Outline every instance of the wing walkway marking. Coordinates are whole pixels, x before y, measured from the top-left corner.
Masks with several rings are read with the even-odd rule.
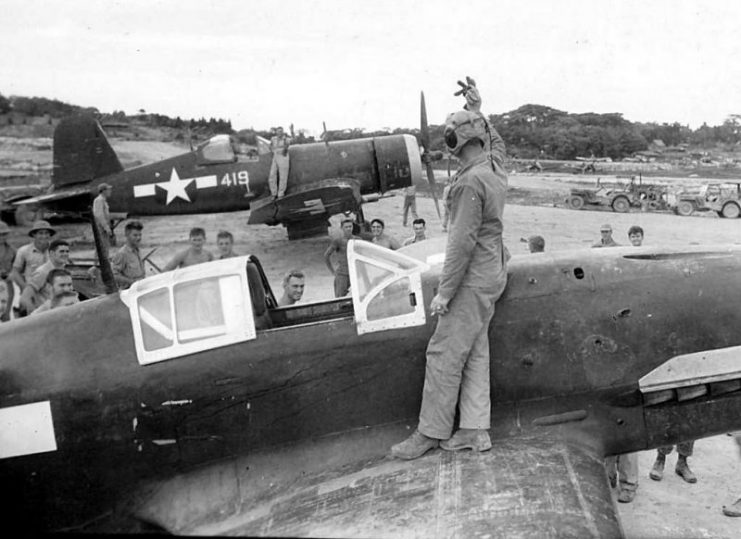
[[[592,537],[599,539],[599,531],[592,515],[588,509],[580,484],[566,449],[562,448],[560,450],[566,467],[568,472],[570,481],[575,491],[583,513],[586,519],[587,525],[592,534]]]

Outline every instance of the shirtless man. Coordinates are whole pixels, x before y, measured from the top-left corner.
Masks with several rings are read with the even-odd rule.
[[[341,223],[341,235],[332,239],[329,247],[325,252],[324,256],[327,267],[335,275],[334,284],[334,289],[335,297],[342,297],[348,294],[350,286],[349,269],[347,257],[347,244],[350,239],[361,239],[357,236],[353,235],[353,221],[350,219],[344,219]],[[337,263],[336,267],[332,265],[331,257],[334,252],[336,255]]]
[[[214,255],[209,251],[203,248],[206,238],[205,230],[199,227],[195,227],[191,229],[189,236],[190,247],[176,254],[165,266],[162,271],[170,271],[178,268],[182,268],[214,260]]]

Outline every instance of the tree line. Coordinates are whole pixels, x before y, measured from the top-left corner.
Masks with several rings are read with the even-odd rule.
[[[542,105],[528,104],[506,113],[489,115],[490,121],[504,139],[510,156],[524,158],[543,158],[569,160],[579,156],[609,157],[619,159],[647,149],[654,140],[661,140],[667,147],[685,144],[708,149],[720,145],[732,146],[741,143],[741,114],[730,114],[720,126],[709,126],[705,124],[694,130],[678,123],[645,123],[628,121],[619,113],[570,113]],[[241,140],[250,143],[258,135],[269,139],[272,130],[245,129],[235,133],[229,119],[215,118],[184,119],[140,110],[131,116],[121,110],[103,114],[94,107],[82,107],[43,97],[4,96],[0,93],[0,115],[13,112],[30,116],[47,116],[58,119],[76,113],[90,113],[103,122],[132,122],[153,127],[163,127],[217,134],[222,133],[237,135]],[[367,131],[361,127],[324,132],[318,140],[343,140],[395,134],[411,134],[419,137],[419,129],[402,128]],[[430,125],[431,146],[433,150],[444,150],[443,125]],[[308,135],[306,130],[298,129],[294,134],[295,143],[315,142],[317,138]]]
[[[719,126],[709,126],[705,124],[694,130],[677,123],[652,123],[630,122],[619,113],[570,113],[545,106],[528,104],[506,113],[490,115],[489,119],[505,141],[510,155],[525,158],[573,159],[578,156],[609,157],[613,159],[619,159],[647,149],[653,141],[660,140],[667,146],[686,144],[697,147],[709,148],[719,145],[735,145],[741,142],[741,115],[731,115]]]

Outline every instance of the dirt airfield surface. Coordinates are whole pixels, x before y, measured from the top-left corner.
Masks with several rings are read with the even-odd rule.
[[[616,241],[628,245],[627,229],[635,223],[645,229],[645,245],[680,247],[708,244],[741,244],[741,219],[719,219],[714,214],[682,217],[667,213],[642,213],[635,210],[627,214],[619,214],[608,211],[572,211],[562,205],[572,183],[590,179],[542,175],[510,175],[511,196],[505,211],[505,242],[513,256],[528,256],[526,245],[519,239],[537,233],[546,239],[546,251],[588,249],[599,237],[599,228],[604,222],[612,225]],[[636,500],[630,504],[617,504],[627,538],[682,537],[741,537],[741,520],[722,516],[721,507],[741,496],[741,488],[736,481],[741,461],[733,437],[722,435],[699,441],[689,462],[698,479],[696,484],[686,484],[674,473],[675,453],[668,457],[664,480],[656,483],[647,477],[656,451],[647,451],[639,453],[640,477]],[[158,247],[151,259],[161,267],[175,252],[188,247],[188,232],[191,227],[202,226],[207,232],[207,247],[215,253],[216,233],[223,228],[235,235],[235,251],[241,254],[254,254],[260,259],[276,295],[280,294],[281,277],[288,269],[299,268],[306,273],[306,302],[332,297],[332,276],[325,265],[323,254],[329,243],[328,237],[289,242],[283,227],[247,226],[248,212],[221,214],[141,218],[145,226],[142,253]],[[386,231],[401,241],[411,235],[411,227],[403,228],[401,216],[403,196],[396,195],[363,207],[367,220],[377,217],[386,221]],[[74,240],[73,257],[92,256],[89,226],[82,224],[59,225],[60,235]],[[417,196],[418,213],[428,221],[428,237],[443,235],[431,198]],[[15,227],[10,241],[15,245],[24,240],[25,230]],[[331,234],[339,234],[339,218],[332,218]],[[123,227],[119,227],[117,236],[123,242]]]

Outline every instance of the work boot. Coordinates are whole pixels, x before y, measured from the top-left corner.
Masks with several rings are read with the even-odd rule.
[[[445,450],[450,451],[455,451],[465,449],[470,449],[481,452],[489,450],[492,446],[488,431],[483,429],[459,429],[450,439],[440,442],[440,447]]]
[[[729,506],[723,506],[722,510],[724,515],[732,517],[741,517],[741,498],[740,498]]]
[[[431,449],[438,447],[439,443],[438,439],[425,436],[416,429],[406,440],[391,447],[391,455],[396,458],[410,460],[418,458]]]
[[[649,474],[650,478],[656,481],[661,481],[663,477],[663,474],[665,462],[665,455],[658,455]]]
[[[691,483],[696,483],[697,479],[693,472],[690,469],[688,465],[685,457],[679,456],[675,469],[676,474],[683,478],[686,482]]]
[[[622,503],[631,503],[634,499],[636,494],[636,490],[624,488],[620,488],[618,496],[618,501]]]

